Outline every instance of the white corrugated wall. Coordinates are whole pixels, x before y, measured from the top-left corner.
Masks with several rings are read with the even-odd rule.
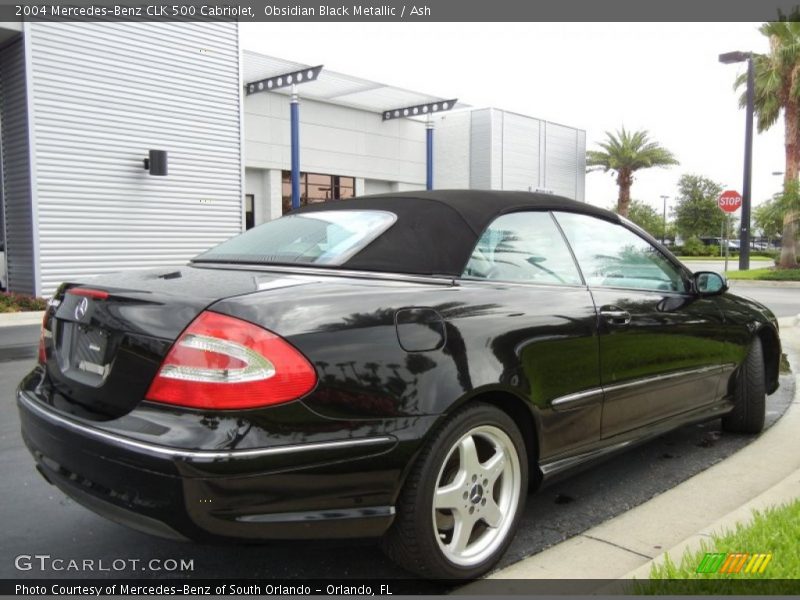
[[[118,270],[178,265],[200,252],[242,230],[242,168],[238,31],[235,23],[48,23],[28,25],[27,33],[30,46],[31,90],[34,115],[34,148],[40,248],[40,293],[50,294],[61,281]],[[150,176],[142,167],[149,149],[167,150],[170,170],[167,177]]]
[[[549,190],[556,194],[583,201],[585,194],[585,131],[497,109],[475,109],[468,113],[472,119],[453,121],[447,130],[448,140],[469,134],[469,159],[462,164],[469,165],[469,187],[474,189],[531,190],[539,188]],[[437,152],[438,160],[449,151],[444,145]]]
[[[502,126],[503,135],[502,168],[502,189],[509,190],[533,190],[540,186],[540,162],[539,158],[540,148],[539,132],[541,121],[536,119],[512,113],[504,112]]]
[[[552,123],[546,121],[545,126],[546,145],[545,160],[545,187],[557,194],[578,200],[578,180],[585,178],[585,162],[583,169],[579,170],[578,158],[579,130],[569,127]],[[585,157],[585,137],[581,151]]]
[[[474,189],[493,189],[492,156],[493,141],[492,128],[492,109],[486,109],[472,110],[469,130],[470,136],[469,188]]]
[[[460,112],[446,113],[439,115],[434,127],[434,187],[441,189],[465,189],[470,187],[470,143],[472,114],[469,110]]]

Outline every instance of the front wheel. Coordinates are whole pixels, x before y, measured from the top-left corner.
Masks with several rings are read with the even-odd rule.
[[[478,577],[488,571],[500,558],[510,543],[523,509],[527,489],[528,467],[524,441],[517,427],[507,414],[490,405],[476,404],[463,409],[451,417],[426,445],[410,474],[398,501],[397,514],[394,524],[384,539],[384,548],[388,555],[403,567],[424,577],[461,579]]]
[[[748,352],[747,356],[740,367],[735,384],[734,395],[734,409],[722,419],[723,430],[740,433],[758,433],[762,431],[765,422],[766,402],[766,390],[764,362],[762,345],[759,338],[755,337]]]

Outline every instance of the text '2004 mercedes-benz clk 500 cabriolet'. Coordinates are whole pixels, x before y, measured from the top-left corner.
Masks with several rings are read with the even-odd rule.
[[[551,195],[516,192],[444,191],[381,195],[308,206],[224,242],[179,269],[131,272],[63,284],[52,299],[43,324],[38,363],[17,390],[24,439],[46,479],[92,510],[143,531],[176,538],[266,540],[381,536],[386,553],[408,570],[432,578],[474,578],[491,569],[512,540],[529,488],[562,472],[688,423],[720,418],[727,431],[757,433],[764,425],[765,395],[777,389],[780,345],[776,320],[766,307],[728,293],[725,279],[713,272],[691,273],[652,237],[611,212]]]

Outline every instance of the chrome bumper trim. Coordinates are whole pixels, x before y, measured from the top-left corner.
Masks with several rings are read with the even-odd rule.
[[[237,522],[269,523],[306,522],[313,521],[324,521],[348,519],[359,519],[379,517],[391,517],[395,515],[395,506],[378,506],[374,507],[343,509],[332,509],[317,511],[244,515],[236,517]]]
[[[117,444],[132,449],[162,456],[200,461],[208,461],[275,456],[314,451],[381,444],[396,441],[391,436],[385,436],[348,440],[287,445],[265,448],[234,450],[190,450],[178,449],[140,441],[100,430],[77,422],[48,410],[29,398],[23,393],[17,393],[17,400],[23,407],[49,422],[83,434],[92,438]]]

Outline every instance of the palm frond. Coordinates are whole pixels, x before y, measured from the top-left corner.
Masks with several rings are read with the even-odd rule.
[[[641,169],[656,167],[665,167],[680,164],[675,156],[668,150],[650,138],[648,130],[629,131],[623,126],[616,132],[605,132],[606,139],[597,143],[599,150],[588,150],[586,163],[590,170],[616,171],[618,173],[632,173]]]

